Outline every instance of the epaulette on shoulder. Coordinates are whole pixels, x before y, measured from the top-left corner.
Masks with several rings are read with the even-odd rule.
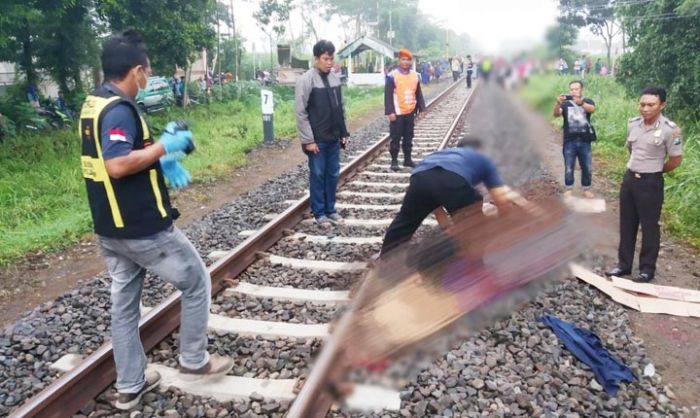
[[[630,118],[628,121],[628,123],[636,122],[640,120],[641,120],[641,116],[635,116],[637,117]]]
[[[672,121],[668,119],[667,120],[666,118],[665,123],[672,128],[676,128],[677,126],[677,124]]]

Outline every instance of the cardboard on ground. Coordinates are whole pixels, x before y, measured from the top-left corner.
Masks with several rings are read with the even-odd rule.
[[[700,291],[669,286],[664,286],[647,283],[637,283],[633,281],[613,276],[612,279],[613,286],[629,291],[631,291],[663,299],[682,301],[685,302],[700,303]]]
[[[650,296],[638,295],[631,293],[616,286],[610,281],[594,273],[582,266],[571,262],[570,266],[573,275],[597,288],[619,303],[644,313],[660,313],[678,316],[691,317],[700,317],[700,304],[691,302],[666,299]]]
[[[579,213],[602,213],[606,211],[606,203],[604,199],[584,198],[580,198],[571,196],[564,199],[565,204],[572,210]]]

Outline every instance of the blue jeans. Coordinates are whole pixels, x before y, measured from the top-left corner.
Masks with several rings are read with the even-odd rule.
[[[563,151],[565,166],[565,184],[566,188],[572,188],[574,184],[574,171],[577,158],[581,169],[581,184],[585,189],[591,186],[592,175],[591,171],[592,167],[592,156],[591,143],[588,141],[572,140],[564,141]]]
[[[137,393],[145,383],[144,377],[147,359],[139,336],[140,304],[145,272],[149,270],[181,291],[180,348],[179,362],[184,367],[195,369],[202,367],[209,361],[207,332],[211,295],[211,279],[202,260],[196,250],[180,230],[174,227],[142,239],[122,239],[99,237],[99,244],[112,280],[111,291],[111,330],[117,376],[116,387],[120,393]]]
[[[326,216],[336,213],[335,205],[336,203],[336,191],[339,177],[340,165],[339,161],[340,151],[340,141],[317,143],[320,152],[316,154],[307,152],[310,177],[309,181],[310,185],[310,199],[311,207],[314,217]]]

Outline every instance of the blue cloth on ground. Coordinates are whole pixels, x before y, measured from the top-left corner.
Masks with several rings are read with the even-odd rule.
[[[634,378],[631,370],[612,356],[603,346],[598,336],[588,330],[576,327],[571,323],[559,319],[551,315],[545,315],[538,320],[549,326],[562,341],[565,347],[577,358],[589,366],[595,375],[596,380],[602,385],[608,395],[615,396],[618,390],[620,381],[632,382]]]

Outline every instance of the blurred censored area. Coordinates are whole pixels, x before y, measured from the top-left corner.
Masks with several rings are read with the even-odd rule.
[[[568,272],[567,263],[582,253],[595,229],[588,219],[571,211],[557,195],[552,180],[542,169],[538,147],[540,133],[532,129],[532,121],[521,109],[512,95],[497,86],[487,84],[482,86],[465,123],[467,131],[483,140],[484,152],[493,159],[506,183],[516,186],[529,201],[514,204],[506,213],[486,216],[488,205],[475,204],[456,214],[450,227],[416,237],[416,244],[409,243],[391,253],[376,264],[366,277],[366,289],[359,295],[348,332],[344,338],[345,355],[351,364],[362,367],[370,366],[387,359],[414,362],[424,353],[428,361],[450,350],[452,345],[518,310],[547,286]],[[397,366],[399,373],[410,373],[417,365]]]
[[[356,366],[369,366],[413,350],[424,350],[437,347],[441,332],[461,328],[459,334],[476,332],[495,320],[512,313],[541,290],[546,281],[557,277],[569,261],[581,252],[585,240],[583,226],[558,198],[550,197],[526,209],[515,207],[506,213],[495,216],[483,215],[480,204],[466,208],[455,216],[451,227],[424,238],[416,245],[408,244],[394,251],[385,259],[379,261],[365,279],[367,287],[354,311],[352,324],[343,344],[347,361]]]

